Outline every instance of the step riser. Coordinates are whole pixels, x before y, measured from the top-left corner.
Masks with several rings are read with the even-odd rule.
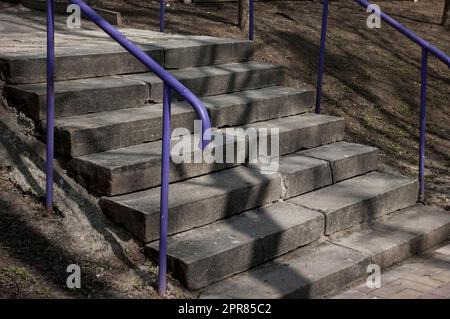
[[[218,75],[213,75],[205,77],[184,79],[179,77],[180,82],[188,88],[191,92],[197,96],[202,97],[218,95],[240,91],[264,88],[280,85],[283,80],[283,68],[279,66],[275,66],[270,68],[259,70],[251,70],[235,73],[229,73]],[[150,99],[154,102],[163,102],[163,82],[152,74],[148,75],[141,75],[137,74],[124,77],[147,83],[150,88]],[[172,92],[172,98],[178,100],[182,99],[180,95],[176,92]]]
[[[56,122],[55,136],[57,151],[61,155],[73,157],[135,145],[142,143],[155,141],[161,139],[162,104],[145,106],[159,112],[157,116],[139,117],[137,121],[127,122],[130,113],[123,112],[123,121],[106,126],[89,129],[74,130],[70,127],[66,129],[62,120],[60,125]],[[233,126],[303,113],[311,108],[314,99],[312,91],[306,91],[302,93],[285,95],[272,98],[263,99],[226,105],[222,107],[219,102],[219,98],[205,98],[204,103],[209,112],[213,127]],[[192,131],[194,122],[197,118],[195,111],[185,103],[181,103],[179,108],[177,103],[172,106],[172,128],[185,128]],[[141,112],[142,108],[126,110],[130,112]]]
[[[94,88],[84,87],[78,91],[61,92],[57,82],[55,96],[55,118],[69,116],[128,108],[138,105],[142,105],[149,99],[147,87],[143,84],[135,81],[109,78],[111,82],[116,81],[121,85],[113,87]],[[44,85],[39,85],[40,94],[37,94],[27,88],[30,88],[26,85],[24,86],[7,86],[5,89],[5,96],[8,101],[9,105],[14,106],[36,121],[41,121],[46,119],[47,102]]]
[[[312,298],[321,296],[327,293],[332,293],[366,275],[366,269],[370,262],[369,257],[346,248],[330,244],[313,245],[308,246],[294,251],[248,271],[207,287],[201,293],[201,298],[241,298],[245,299],[254,298],[268,299],[285,298]]]
[[[227,277],[290,251],[296,248],[310,243],[317,239],[323,234],[324,220],[323,216],[319,213],[308,210],[299,211],[297,206],[281,202],[268,208],[255,210],[247,212],[222,222],[218,222],[189,233],[183,233],[169,239],[169,258],[171,269],[189,289],[199,289]],[[144,252],[156,261],[158,256],[159,241],[146,246]],[[192,254],[200,254],[205,248],[205,244],[210,249],[218,251],[214,254],[209,254],[202,255],[197,258],[192,258]]]
[[[68,169],[71,175],[81,184],[88,188],[91,192],[102,195],[114,196],[148,188],[155,187],[160,185],[161,168],[161,141],[140,146],[141,153],[153,154],[146,161],[142,161],[138,163],[126,165],[108,170],[103,167],[76,157],[70,161]],[[189,164],[172,162],[170,169],[170,182],[180,181],[191,177],[203,175],[212,172],[218,171],[240,165],[240,163],[209,163],[205,162],[197,163],[194,160],[202,154],[196,146],[195,151],[188,154],[191,161]],[[225,159],[228,150],[233,150],[234,154],[233,158],[237,158],[237,154],[246,154],[246,145],[245,141],[225,140],[225,144],[218,146],[214,144],[214,148],[218,153],[220,149]],[[197,145],[198,140],[191,138],[193,143]],[[125,165],[127,159],[125,155],[123,162]],[[191,150],[194,150],[194,145],[191,144]],[[120,151],[118,151],[117,157],[120,157]],[[231,149],[230,144],[234,145]]]
[[[105,54],[89,54],[74,56],[56,56],[55,61],[55,81],[61,81],[123,74],[148,72],[148,68],[129,53],[124,51]],[[38,56],[26,59],[22,58],[0,58],[1,70],[4,70],[3,75],[5,82],[11,84],[19,84],[42,83],[46,81],[46,56]],[[145,50],[145,53],[155,60],[158,64],[163,65],[163,51],[154,47],[153,49]],[[68,54],[72,53],[69,50]]]
[[[141,47],[145,53],[166,69],[177,69],[249,61],[253,55],[253,44],[249,41],[222,41],[222,43],[202,43],[202,41],[164,41],[152,43]],[[55,80],[60,81],[105,76],[149,72],[148,68],[128,52],[120,48],[107,48],[103,52],[96,48],[92,49],[76,47],[72,48],[56,48],[55,69]],[[46,81],[46,60],[45,53],[38,53],[28,58],[19,57],[0,57],[0,67],[4,82],[11,84],[19,84],[42,83]]]
[[[118,195],[153,187],[160,185],[160,154],[156,152],[154,161],[142,161],[124,166],[120,169],[111,169],[108,174],[97,175],[98,165],[90,161],[90,157],[82,157],[71,159],[70,171],[77,181],[94,192],[109,196]],[[294,152],[306,147],[316,147],[322,144],[313,144],[315,143],[331,143],[342,139],[344,130],[344,121],[334,121],[324,122],[317,127],[312,126],[308,126],[280,134],[280,156],[284,156],[287,152]],[[175,166],[170,178],[172,182],[181,180],[213,172],[228,167],[238,165],[234,162],[229,165],[193,164],[181,164]],[[307,141],[306,137],[314,135],[314,132],[317,136],[313,139]],[[291,143],[298,147],[294,148]]]

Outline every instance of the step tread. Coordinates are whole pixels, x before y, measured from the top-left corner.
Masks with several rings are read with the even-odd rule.
[[[415,205],[385,217],[367,228],[344,232],[335,237],[331,237],[331,242],[309,245],[298,249],[252,269],[219,282],[200,290],[200,298],[316,298],[334,293],[356,281],[367,276],[366,268],[369,263],[377,263],[383,268],[405,259],[411,255],[429,248],[446,239],[450,233],[450,216],[444,211],[435,207],[427,207],[420,205]]]
[[[420,204],[418,204],[391,214],[361,230],[345,232],[331,237],[331,241],[341,246],[344,246],[370,256],[373,263],[377,264],[382,268],[387,268],[407,258],[413,254],[418,253],[434,246],[447,239],[450,234],[450,215],[441,209]]]
[[[171,73],[174,77],[181,81],[191,79],[203,78],[207,77],[246,72],[251,71],[257,71],[271,69],[282,69],[283,67],[279,65],[272,64],[254,61],[248,61],[250,62],[230,63],[224,64],[182,69],[173,70]],[[124,75],[125,78],[136,80],[148,83],[162,83],[163,81],[153,73],[137,73],[139,74]]]
[[[170,237],[168,245],[168,254],[174,269],[190,289],[197,289],[236,273],[243,271],[255,265],[307,244],[317,239],[324,233],[324,218],[322,214],[286,202],[246,212],[212,224],[198,228]],[[154,258],[158,255],[159,242],[154,242],[146,246],[146,252]]]
[[[316,209],[322,212],[327,213],[332,212],[336,210],[390,191],[398,187],[406,184],[415,183],[414,179],[405,176],[397,175],[381,172],[374,172],[359,177],[353,178],[325,188],[291,199],[291,201],[302,206]]]
[[[225,63],[248,61],[253,55],[253,43],[247,40],[220,38],[205,36],[162,35],[158,33],[132,29],[124,29],[127,35],[147,54],[163,67],[170,69],[174,69]],[[81,78],[85,78],[142,72],[148,72],[148,68],[119,45],[109,40],[106,35],[95,31],[84,31],[74,38],[66,39],[57,45],[55,53],[56,63],[55,77],[57,81]],[[9,83],[32,83],[45,82],[45,66],[46,52],[41,48],[29,47],[27,51],[15,49],[3,52],[0,56],[0,62],[8,66],[5,70],[5,80]],[[83,45],[77,47],[76,42],[78,36]],[[88,59],[90,63],[86,63]]]
[[[200,298],[236,298],[248,299],[253,298],[264,299],[297,298],[317,297],[325,293],[330,292],[349,283],[354,278],[360,278],[366,274],[366,268],[369,263],[369,257],[350,249],[329,243],[321,243],[321,244],[302,247],[266,263],[207,287],[200,291]]]
[[[285,199],[332,184],[330,163],[317,159],[294,154],[281,158],[279,172],[271,175],[264,175],[256,168],[248,168],[243,166],[224,170],[173,184],[170,187],[169,213],[171,217],[169,233],[175,233],[188,230],[192,228],[211,223],[222,218],[250,209],[282,199]],[[124,225],[135,235],[144,241],[148,242],[157,238],[157,219],[159,215],[159,187],[115,197],[102,198],[101,203],[104,213]],[[139,180],[138,175],[131,179],[134,183]],[[160,167],[155,168],[155,174],[159,174]],[[155,156],[155,162],[159,162],[160,156]],[[141,169],[138,174],[144,174]]]
[[[418,183],[416,179],[400,175],[380,171],[376,171],[364,175],[346,180],[310,193],[291,198],[289,201],[304,207],[316,210],[325,214],[327,222],[326,229],[327,234],[346,229],[359,223],[412,205],[417,201],[418,193]]]

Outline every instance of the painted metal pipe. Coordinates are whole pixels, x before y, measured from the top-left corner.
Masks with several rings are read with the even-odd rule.
[[[168,215],[169,179],[170,165],[170,137],[171,133],[170,120],[170,90],[173,89],[183,97],[194,109],[202,122],[201,148],[204,149],[211,140],[211,125],[209,116],[206,109],[200,100],[188,89],[174,77],[122,34],[85,3],[81,0],[70,0],[71,3],[76,4],[80,7],[82,13],[86,16],[142,63],[146,66],[164,82],[164,100],[163,123],[163,141],[161,178],[160,237],[159,272],[159,289],[160,294],[165,294],[166,288],[167,254],[167,237]]]
[[[164,32],[165,30],[165,2],[164,0],[160,0],[160,32]]]
[[[160,230],[159,253],[159,262],[158,289],[160,294],[163,295],[166,293],[166,285],[167,281],[166,277],[167,267],[167,240],[168,218],[168,203],[170,171],[170,148],[171,126],[171,90],[168,85],[164,85],[163,102],[163,124],[162,128],[163,134],[162,143],[162,156],[161,179],[160,210]]]
[[[426,133],[426,115],[427,93],[427,79],[428,57],[428,52],[426,48],[423,48],[422,51],[421,80],[421,93],[420,116],[420,123],[419,146],[419,186],[420,184],[419,192],[419,196],[420,200],[424,201],[425,187],[425,155]]]
[[[194,109],[202,122],[202,134],[201,145],[204,149],[211,140],[211,122],[207,111],[202,102],[187,88],[161,66],[150,57],[137,46],[130,41],[120,32],[110,24],[95,11],[84,2],[81,0],[69,0],[71,3],[79,5],[82,13],[98,26],[113,39],[151,70],[151,71],[185,99]]]
[[[253,41],[254,39],[254,0],[249,0],[249,40]]]
[[[54,173],[53,161],[54,157],[54,80],[55,60],[54,37],[54,0],[47,0],[47,103],[46,126],[46,208],[49,213],[52,213],[53,209],[53,195]]]
[[[325,56],[326,42],[327,26],[328,18],[329,0],[323,0],[323,12],[322,19],[321,36],[320,51],[319,56],[318,75],[316,93],[316,102],[315,113],[320,115],[321,109],[321,102],[322,94],[323,78],[324,68]]]

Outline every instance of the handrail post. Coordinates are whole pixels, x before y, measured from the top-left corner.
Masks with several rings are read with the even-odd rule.
[[[165,28],[165,2],[164,0],[160,0],[160,32],[164,32]]]
[[[254,39],[254,0],[249,0],[249,40],[253,41]]]
[[[162,154],[161,178],[160,219],[160,230],[159,253],[159,277],[158,290],[160,295],[164,295],[166,292],[167,278],[166,280],[167,264],[167,240],[168,218],[168,202],[169,190],[170,168],[170,150],[171,128],[171,89],[165,82],[164,86],[163,101],[163,121]]]
[[[419,147],[419,198],[422,202],[424,200],[425,186],[425,155],[426,115],[427,93],[427,68],[428,52],[426,48],[422,48],[421,77],[421,94],[420,117],[420,124]]]
[[[318,77],[317,81],[316,102],[315,113],[320,115],[321,110],[321,106],[322,88],[324,68],[325,54],[326,43],[327,25],[328,16],[329,0],[323,0],[323,13],[322,18],[321,37],[320,52],[319,56]]]
[[[54,41],[54,0],[47,0],[47,103],[46,126],[46,208],[49,213],[52,213],[53,209],[53,172],[54,144],[54,74],[55,64]]]

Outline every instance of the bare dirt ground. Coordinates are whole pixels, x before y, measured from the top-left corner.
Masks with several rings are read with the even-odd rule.
[[[18,115],[11,109],[0,105],[0,186],[0,298],[158,298],[156,291],[157,268],[144,257],[140,244],[134,241],[127,232],[109,222],[102,214],[97,205],[97,201],[66,175],[64,171],[56,162],[55,173],[55,213],[49,216],[44,207],[42,197],[37,196],[33,189],[43,189],[44,145],[33,137],[32,130],[27,129],[27,120]],[[68,289],[66,283],[68,275],[67,267],[72,264],[78,264],[81,269],[81,289]],[[168,298],[190,297],[175,281],[170,280]]]
[[[42,189],[44,175],[36,166],[43,167],[44,145],[36,141],[29,122],[3,106],[0,110],[2,118],[0,129],[0,258],[0,298],[155,298],[156,268],[143,257],[140,246],[122,229],[113,225],[102,216],[95,200],[66,175],[63,169],[57,164],[57,189],[55,195],[60,205],[55,216],[45,216],[42,199],[22,186],[29,185],[37,189]],[[350,1],[333,1],[330,10],[323,108],[325,113],[343,116],[347,122],[347,140],[378,146],[382,152],[382,161],[412,176],[417,176],[420,72],[420,49],[383,23],[381,30],[369,30],[364,26],[367,16],[359,6]],[[293,2],[256,2],[256,59],[286,66],[286,85],[315,87],[320,29],[321,5],[320,1],[297,1]],[[427,201],[450,210],[450,126],[450,77],[448,68],[434,58],[430,58],[428,111],[427,160]],[[237,7],[236,3],[185,5],[171,2],[167,10],[167,30],[172,33],[209,35],[225,37],[244,38],[244,34],[236,27]],[[450,52],[450,32],[439,25],[443,1],[431,0],[416,3],[409,1],[391,1],[381,2],[382,9],[446,52]],[[158,2],[138,0],[99,0],[103,7],[121,11],[126,27],[158,30]],[[66,288],[66,267],[74,262],[82,267],[82,290],[70,290]],[[169,297],[189,296],[175,281],[171,281]]]

